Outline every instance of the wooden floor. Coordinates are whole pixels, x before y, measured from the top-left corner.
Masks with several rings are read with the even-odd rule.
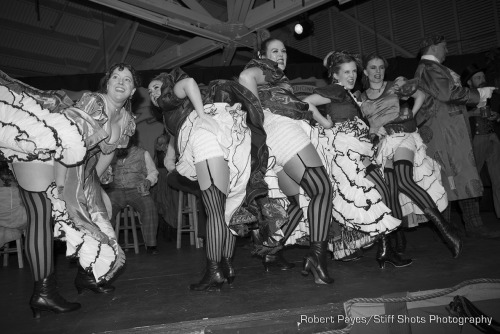
[[[391,267],[381,270],[375,261],[375,247],[366,251],[365,256],[359,261],[346,263],[329,260],[329,272],[336,279],[333,285],[316,285],[311,277],[304,277],[299,273],[301,260],[307,249],[293,248],[286,251],[286,257],[298,265],[293,271],[265,273],[259,259],[250,256],[248,239],[239,239],[234,262],[237,275],[233,288],[224,287],[220,293],[193,292],[188,290],[188,284],[199,281],[205,260],[204,250],[189,246],[186,238],[181,249],[177,250],[173,241],[167,242],[160,236],[159,255],[147,255],[143,247],[138,255],[128,250],[126,268],[114,283],[116,291],[109,295],[97,295],[90,292],[78,295],[73,285],[73,280],[76,273],[76,264],[68,262],[61,253],[57,256],[56,271],[61,294],[69,300],[81,302],[82,310],[62,315],[43,313],[41,319],[33,319],[28,303],[32,290],[32,278],[28,268],[18,269],[16,257],[11,255],[8,267],[0,267],[0,333],[135,333],[139,332],[158,333],[310,333],[342,328],[341,324],[300,324],[300,315],[334,315],[343,313],[343,302],[354,297],[377,297],[394,292],[415,291],[452,287],[466,280],[481,278],[500,278],[500,239],[466,239],[463,254],[457,259],[452,259],[451,254],[430,226],[422,226],[407,233],[408,243],[407,255],[415,260],[411,266],[398,269]],[[491,229],[500,230],[500,223],[491,212],[484,212],[483,217]],[[457,213],[453,212],[454,219],[458,219]]]

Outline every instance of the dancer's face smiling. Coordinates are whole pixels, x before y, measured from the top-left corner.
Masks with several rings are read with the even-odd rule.
[[[272,40],[267,46],[265,57],[266,58],[270,59],[278,63],[278,67],[283,70],[286,68],[287,60],[287,53],[286,48],[282,42],[278,40]]]
[[[334,77],[338,82],[340,84],[349,90],[353,88],[354,88],[355,83],[357,78],[357,68],[356,63],[354,61],[350,62],[341,64],[339,69],[336,74],[334,72]]]

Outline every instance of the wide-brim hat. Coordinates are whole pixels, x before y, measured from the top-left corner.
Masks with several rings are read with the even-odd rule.
[[[466,85],[468,80],[470,80],[472,76],[479,72],[485,72],[486,69],[484,67],[480,67],[476,64],[475,63],[466,67],[462,73],[461,77],[462,83],[462,84]]]

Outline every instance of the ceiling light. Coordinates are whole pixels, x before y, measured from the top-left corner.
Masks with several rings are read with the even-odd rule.
[[[295,24],[294,29],[294,35],[296,39],[302,39],[309,36],[313,34],[314,30],[314,23],[308,18],[304,16],[299,19],[298,23]]]

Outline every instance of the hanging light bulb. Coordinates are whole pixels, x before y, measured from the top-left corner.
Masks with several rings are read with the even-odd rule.
[[[294,28],[294,32],[299,35],[301,35],[303,32],[303,27],[300,23],[296,23],[298,24],[295,24]]]
[[[294,35],[296,39],[302,39],[309,36],[309,35],[313,34],[314,30],[314,23],[308,18],[304,15],[299,19],[298,23],[295,24],[294,29]]]

